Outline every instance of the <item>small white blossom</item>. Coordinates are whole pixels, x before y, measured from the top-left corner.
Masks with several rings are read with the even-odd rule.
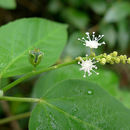
[[[94,59],[93,60],[89,59],[84,61],[82,58],[80,58],[81,62],[80,61],[77,63],[81,65],[80,71],[83,70],[84,72],[83,78],[84,77],[86,77],[86,73],[87,71],[89,77],[92,73],[91,71],[95,72],[97,75],[100,74],[96,72],[92,69],[97,69],[97,66],[95,65],[94,64],[99,61],[94,61],[96,62],[93,61]]]
[[[92,37],[91,39],[89,33],[90,32],[86,32],[87,37],[85,38],[87,38],[86,40],[83,36],[81,40],[80,38],[77,39],[83,42],[83,46],[84,45],[87,47],[94,48],[98,48],[98,46],[102,46],[101,45],[106,43],[104,42],[99,43],[99,40],[105,35],[100,35],[97,37],[95,36],[95,32],[93,32]]]

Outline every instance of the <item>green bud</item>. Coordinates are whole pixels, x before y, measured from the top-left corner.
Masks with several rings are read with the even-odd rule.
[[[109,62],[111,61],[111,56],[109,55],[106,56],[106,61]]]
[[[120,58],[115,58],[115,63],[119,64],[120,62]]]
[[[121,55],[119,56],[120,60],[123,60],[125,58],[123,57],[125,56]]]
[[[130,64],[130,58],[128,58],[127,61],[128,64]]]
[[[3,90],[0,90],[0,97],[3,96],[4,92],[3,94]]]
[[[104,65],[106,64],[106,59],[104,58],[103,57],[100,61],[101,64]]]
[[[124,55],[124,59],[127,59],[127,57],[128,56]]]
[[[29,60],[31,64],[35,67],[40,63],[42,58],[43,54],[39,49],[35,49],[31,51],[29,51]]]
[[[111,59],[110,64],[114,64],[114,60],[113,62]]]
[[[108,55],[105,53],[102,55],[105,57]]]
[[[123,64],[126,64],[126,60],[124,58],[122,61]]]
[[[116,57],[118,54],[117,50],[116,52],[115,50],[112,54],[112,56]]]

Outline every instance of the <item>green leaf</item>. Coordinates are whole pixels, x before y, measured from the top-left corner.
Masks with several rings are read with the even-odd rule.
[[[32,130],[68,130],[72,129],[77,130],[98,130],[105,129],[109,130],[111,129],[115,130],[124,129],[130,129],[130,111],[122,105],[116,100],[106,92],[97,85],[81,80],[67,80],[55,85],[51,89],[49,88],[45,91],[43,93],[43,101],[37,104],[32,113],[31,116],[29,123],[29,129]]]
[[[126,107],[130,109],[130,91],[123,90],[119,90],[118,92],[118,96],[117,97]]]
[[[1,64],[0,69],[0,76],[2,77],[6,77],[24,74],[34,70],[34,67],[30,64],[28,59],[29,55],[29,50],[33,50],[35,48],[39,48],[44,54],[42,60],[38,66],[37,66],[36,70],[39,70],[47,67],[55,63],[58,59],[65,45],[67,38],[67,26],[62,24],[39,18],[30,18],[26,19],[21,19],[10,23],[0,28],[0,60]]]
[[[16,7],[16,1],[14,0],[0,0],[0,7],[7,9],[15,9]]]
[[[113,25],[111,24],[101,24],[100,27],[100,29],[99,29],[102,34],[104,34],[104,38],[107,43],[108,46],[112,48],[114,47],[117,39],[117,33]]]
[[[113,4],[112,5],[111,7],[107,12],[104,18],[105,21],[108,22],[116,22],[121,20],[125,18],[129,15],[130,15],[130,3],[129,2],[125,2],[123,1],[121,2],[117,2]]]
[[[85,15],[87,14],[73,8],[65,8],[67,9],[63,9],[62,14],[63,15],[61,15],[63,19],[73,26],[74,26],[79,29],[85,29],[85,28],[87,25],[89,21],[89,19],[87,15]]]
[[[44,91],[48,90],[47,89],[52,87],[59,82],[64,81],[62,80],[73,79],[80,79],[90,81],[95,83],[99,85],[111,94],[111,95],[116,96],[117,94],[117,90],[119,81],[117,75],[111,71],[110,70],[98,69],[99,75],[97,76],[96,74],[92,74],[90,77],[88,76],[85,78],[83,78],[83,71],[79,71],[79,66],[77,65],[71,65],[69,66],[68,66],[54,70],[40,77],[35,86],[34,87],[33,93],[33,97],[39,97],[39,98],[43,96]],[[44,83],[44,87],[43,85]]]
[[[1,89],[7,85],[8,85],[9,81],[7,78],[4,78],[0,79],[0,89]]]

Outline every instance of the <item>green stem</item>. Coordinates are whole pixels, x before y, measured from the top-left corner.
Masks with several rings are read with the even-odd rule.
[[[41,100],[42,99],[36,98],[26,98],[12,97],[6,96],[2,96],[1,95],[0,100],[10,101],[23,102],[40,102]]]
[[[78,60],[79,62],[79,60],[77,57],[76,59],[69,62],[68,62],[61,64],[55,65],[45,69],[42,69],[38,71],[33,71],[28,73],[22,77],[16,80],[3,88],[2,90],[5,92],[18,84],[27,79],[33,76],[35,76],[44,72],[45,72],[56,69],[66,66],[77,63]],[[92,58],[94,56],[89,56],[87,57],[83,57],[84,60],[90,58]],[[94,58],[102,57],[100,55],[99,56],[95,56]]]
[[[28,73],[22,77],[11,83],[3,88],[4,93],[5,92],[10,89],[16,85],[29,78],[33,76],[35,76],[41,73],[56,69],[60,68],[64,66],[70,65],[76,63],[77,60],[71,60],[73,61],[61,64],[55,65],[45,69],[42,69],[38,71],[33,71]]]
[[[17,120],[29,117],[30,116],[30,112],[25,112],[27,113],[24,113],[16,115],[2,119],[0,119],[0,125],[3,124],[7,123],[14,120]]]

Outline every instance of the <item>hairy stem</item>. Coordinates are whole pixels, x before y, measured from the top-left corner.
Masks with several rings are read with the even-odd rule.
[[[1,95],[0,100],[9,101],[23,102],[40,102],[41,100],[42,99],[36,98],[27,98],[13,97],[6,96],[2,96]]]
[[[29,117],[30,116],[30,112],[25,112],[27,113],[24,113],[12,116],[2,119],[0,119],[0,125],[3,124],[7,123],[11,121],[17,120]]]

